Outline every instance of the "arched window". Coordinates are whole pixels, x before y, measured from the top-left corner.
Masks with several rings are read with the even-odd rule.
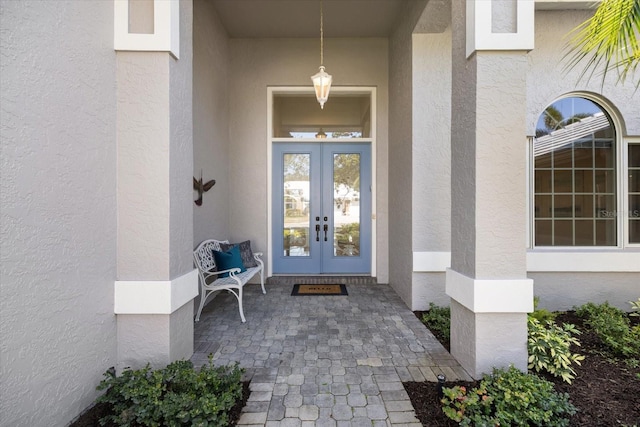
[[[618,200],[616,130],[608,113],[594,101],[583,97],[573,96],[560,99],[546,108],[539,118],[533,145],[533,167],[534,245],[538,247],[551,246],[618,246]]]

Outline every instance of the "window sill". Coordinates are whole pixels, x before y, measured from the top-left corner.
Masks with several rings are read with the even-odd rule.
[[[618,248],[612,249],[580,249],[569,248],[558,250],[546,250],[536,249],[527,251],[527,270],[530,272],[640,272],[640,250],[635,248],[623,250]]]
[[[592,249],[580,249],[568,248],[548,250],[544,249],[527,250],[527,272],[640,272],[640,248],[635,248],[621,249],[617,248],[607,249],[600,248]],[[451,264],[451,252],[413,252],[413,272],[444,272]]]

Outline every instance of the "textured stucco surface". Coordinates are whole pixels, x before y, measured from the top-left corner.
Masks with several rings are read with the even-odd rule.
[[[117,93],[118,101],[117,124],[118,148],[118,280],[173,280],[192,270],[193,230],[193,143],[192,108],[192,2],[180,2],[180,60],[165,52],[117,52]],[[139,368],[148,362],[156,368],[174,360],[174,356],[189,357],[193,350],[192,300],[171,314],[118,315],[118,370],[126,367]],[[172,286],[182,286],[180,280]]]
[[[158,367],[168,364],[170,360],[170,314],[118,314],[117,319],[118,343],[118,357],[117,368],[119,373],[126,367],[137,369],[145,366],[147,362],[154,367]]]
[[[470,375],[475,376],[475,358],[477,342],[475,324],[475,314],[467,308],[459,303],[453,298],[450,306],[451,310],[450,339],[451,345],[451,351],[456,359],[467,371]]]
[[[629,84],[615,86],[613,76],[602,91],[600,87],[600,81],[597,77],[589,83],[585,82],[578,83],[579,68],[566,74],[562,70],[562,40],[567,31],[588,17],[591,12],[573,10],[569,11],[536,11],[535,49],[527,54],[527,79],[525,132],[520,140],[522,144],[527,144],[524,135],[535,134],[535,124],[542,110],[556,98],[574,91],[584,91],[600,97],[614,107],[609,111],[622,120],[624,127],[622,131],[624,135],[638,135],[640,126],[640,103]],[[540,296],[550,309],[564,309],[589,301],[602,301],[606,299],[624,309],[629,295],[638,294],[638,273],[568,273],[531,273],[527,275],[535,280],[535,294]],[[431,278],[423,278],[417,272],[414,276],[414,302],[432,298],[436,301],[445,300],[444,287],[422,288],[422,283],[438,283]],[[426,236],[432,236],[431,227],[425,225],[424,229],[414,230],[414,241],[420,241],[421,246],[413,249],[420,251],[438,250],[428,245]],[[463,247],[470,231],[454,229],[452,236]],[[462,203],[464,198],[454,184],[451,196]],[[433,172],[427,171],[426,180],[438,179]],[[456,83],[453,88],[454,97],[462,88]],[[421,152],[414,147],[414,164]],[[420,173],[420,169],[414,166],[414,175]],[[419,43],[420,38],[414,36],[414,44]],[[522,186],[521,191],[525,198],[526,187]],[[459,124],[455,121],[450,125],[454,128]],[[449,171],[442,170],[438,173],[450,174]],[[419,219],[414,218],[414,224],[420,224]],[[472,244],[468,236],[465,244]],[[426,63],[431,58],[423,58]],[[420,89],[416,86],[415,93]]]
[[[1,101],[0,120],[1,148],[0,221],[2,232],[0,246],[0,426],[65,426],[95,399],[97,386],[105,370],[116,363],[116,323],[113,311],[113,285],[116,275],[116,215],[115,54],[113,50],[113,2],[43,1],[4,1],[0,3],[1,50],[0,71]]]
[[[474,175],[476,171],[475,165],[476,151],[475,141],[476,121],[476,93],[477,87],[476,56],[466,59],[465,29],[465,1],[453,0],[452,5],[452,116],[456,119],[451,121],[451,157],[452,161],[451,174],[451,241],[452,255],[451,268],[472,278],[475,272],[475,255],[474,250],[476,243],[475,210],[476,196]]]
[[[464,32],[454,33],[453,69],[452,130],[452,190],[453,204],[452,227],[452,268],[472,278],[516,278],[526,276],[526,254],[523,243],[526,227],[526,146],[519,144],[525,132],[524,122],[526,98],[526,52],[477,52],[467,60],[462,49]],[[461,31],[464,3],[454,2],[454,29]]]
[[[600,303],[607,301],[611,304],[626,311],[630,311],[631,307],[627,301],[635,301],[640,295],[640,273],[585,273],[569,272],[567,273],[529,273],[529,277],[534,279],[534,294],[540,297],[540,307],[552,310],[568,310],[587,302]]]
[[[229,198],[227,202],[229,210],[229,238],[233,240],[251,239],[254,247],[265,252],[265,260],[269,255],[270,250],[267,246],[267,183],[267,86],[310,86],[310,76],[316,72],[319,58],[318,41],[309,39],[230,39],[229,139]],[[377,277],[380,282],[388,281],[388,219],[387,215],[388,181],[388,129],[387,98],[388,66],[388,43],[386,39],[329,39],[325,40],[325,65],[328,73],[333,75],[333,86],[377,86],[377,177],[377,221]]]
[[[477,71],[475,190],[476,239],[475,246],[475,278],[523,278],[526,274],[526,253],[523,243],[526,227],[526,147],[518,143],[524,133],[526,66],[526,52],[503,53],[499,52],[484,52],[476,55]],[[472,205],[467,205],[469,210],[473,209]]]
[[[567,31],[587,19],[592,11],[536,11],[536,28],[535,49],[528,54],[526,135],[535,135],[535,126],[541,112],[558,97],[576,91],[587,92],[606,102],[612,108],[608,111],[621,120],[623,127],[620,131],[625,136],[640,136],[640,97],[629,80],[624,84],[616,84],[616,74],[611,72],[602,89],[600,76],[595,76],[590,82],[577,80],[581,69],[577,68],[567,72],[563,70],[563,43],[560,43]],[[553,310],[563,310],[589,302],[602,302],[607,301],[628,311],[629,307],[626,301],[636,299],[640,293],[640,273],[568,273],[530,273],[529,277],[534,278],[534,293],[541,298],[540,306]]]
[[[413,131],[413,187],[413,251],[449,251],[451,240],[451,178],[451,31],[438,34],[414,34],[413,39]]]
[[[170,210],[170,177],[169,64],[173,59],[165,52],[117,52],[117,85],[118,107],[117,113],[118,169],[118,280],[170,280],[170,275]]]
[[[453,299],[451,299],[451,353],[472,377],[481,378],[484,373],[490,373],[494,367],[507,367],[512,364],[517,368],[523,371],[527,371],[527,332],[526,313],[474,313]]]
[[[170,126],[169,132],[170,138],[170,210],[170,243],[169,253],[170,279],[182,276],[193,269],[193,260],[192,256],[194,228],[193,213],[193,183],[192,179],[194,170],[192,97],[193,65],[193,8],[192,1],[180,1],[180,57],[178,61],[168,53],[170,78],[169,82],[170,98],[170,110],[169,114]]]
[[[117,94],[118,100],[117,123],[118,153],[118,280],[169,280],[192,270],[193,231],[193,190],[192,64],[192,15],[191,2],[180,2],[180,60],[176,59],[167,52],[117,52]]]
[[[119,372],[128,367],[135,369],[143,368],[148,362],[154,368],[160,368],[175,360],[188,359],[193,353],[193,301],[190,301],[171,314],[133,314],[127,315],[119,314],[117,323],[118,339],[118,361],[117,368]]]
[[[169,333],[169,358],[171,362],[178,360],[187,360],[193,355],[194,347],[194,323],[193,319],[194,307],[194,301],[192,300],[187,303],[171,314],[170,318]]]
[[[466,2],[455,0],[452,7],[453,35],[452,126],[452,269],[472,279],[520,279],[526,277],[526,250],[522,240],[525,233],[526,158],[524,146],[518,144],[525,132],[526,76],[526,52],[477,51],[467,59],[464,48]],[[485,313],[474,313],[452,298],[451,312],[451,353],[473,377],[478,377],[496,367],[505,367],[512,364],[526,371],[527,358],[526,339],[526,313]]]
[[[413,281],[412,302],[410,308],[415,311],[416,310],[423,311],[429,309],[429,303],[432,302],[438,306],[450,306],[450,298],[445,291],[445,273],[437,272],[413,272]]]
[[[413,138],[413,178],[412,193],[413,226],[412,233],[413,251],[450,251],[451,245],[451,71],[451,33],[450,28],[441,33],[413,35]],[[412,276],[412,294],[410,307],[414,310],[427,310],[431,301],[439,305],[449,305],[449,298],[444,291],[444,274],[414,272]]]
[[[563,71],[564,64],[562,60],[565,36],[567,32],[588,18],[592,12],[572,10],[570,11],[537,11],[535,18],[535,49],[528,54],[527,99],[526,135],[535,135],[535,126],[541,112],[557,98],[565,94],[575,91],[585,91],[600,95],[614,105],[616,109],[611,113],[620,113],[623,117],[627,135],[640,135],[640,92],[635,91],[632,81],[628,80],[624,85],[616,83],[617,78],[614,72],[609,73],[604,89],[601,88],[601,77],[596,75],[589,81],[577,81],[582,68],[577,68],[568,72]]]
[[[421,2],[411,2],[406,4],[402,11],[399,23],[390,37],[389,44],[389,208],[389,247],[394,249],[389,251],[389,268],[390,284],[407,305],[411,306],[412,280],[412,189],[414,184],[412,180],[412,136],[413,62],[413,50],[412,33],[425,5]]]
[[[223,239],[229,236],[229,181],[228,177],[229,151],[229,96],[228,83],[229,53],[228,38],[210,1],[198,0],[194,2],[193,43],[193,85],[196,89],[193,93],[193,126],[194,176],[199,179],[201,171],[205,182],[215,178],[216,185],[204,195],[202,205],[194,207],[194,247],[203,240],[211,238]],[[194,191],[194,200],[198,197]]]

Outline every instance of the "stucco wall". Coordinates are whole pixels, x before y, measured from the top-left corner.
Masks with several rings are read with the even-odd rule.
[[[195,206],[193,202],[193,187],[192,178],[194,169],[193,132],[193,103],[192,94],[193,72],[193,1],[180,1],[180,57],[178,61],[168,54],[170,58],[169,68],[170,76],[169,84],[170,98],[169,130],[170,140],[170,247],[170,279],[179,277],[194,269],[192,253],[193,249],[194,231],[193,210]]]
[[[450,170],[451,162],[451,33],[449,28],[446,32],[437,34],[413,34],[413,41],[413,138],[413,233],[413,251],[449,251],[451,246],[450,236],[451,192]]]
[[[451,32],[449,28],[441,34],[413,34],[413,147],[413,209],[413,252],[447,252],[451,250],[451,117]],[[440,305],[449,305],[449,299],[444,292],[444,274],[438,273],[414,272],[412,277],[413,289],[410,307],[415,310],[426,310],[430,301]]]
[[[535,124],[541,111],[558,96],[574,91],[583,91],[599,94],[616,108],[612,111],[623,120],[627,135],[638,135],[640,126],[640,104],[629,83],[615,86],[615,79],[612,74],[603,92],[600,88],[600,79],[596,77],[589,83],[576,84],[580,68],[566,74],[562,70],[562,51],[566,32],[587,18],[590,11],[536,11],[536,48],[527,55],[528,70],[527,79],[526,135],[535,134]],[[534,292],[541,297],[541,306],[551,309],[565,309],[589,301],[599,302],[606,300],[622,308],[628,309],[627,300],[638,298],[640,278],[638,273],[547,273],[537,272],[528,274],[534,281]],[[430,301],[447,303],[444,291],[444,276],[441,272],[414,273],[414,309],[423,309]],[[416,246],[415,251],[433,251],[438,249],[427,245],[426,236],[434,236],[433,232],[425,226],[420,232],[414,233],[416,241],[421,243],[420,247]],[[438,179],[435,173],[428,172],[426,180]],[[414,151],[414,165],[421,151],[417,147]],[[414,139],[418,138],[419,126],[414,125]],[[422,37],[414,37],[414,45],[418,46]],[[423,61],[431,64],[431,57],[424,57]],[[420,173],[420,168],[414,167],[414,175]],[[415,87],[414,94],[419,93],[420,87]],[[414,217],[414,224],[418,225],[420,220]],[[454,188],[453,197],[460,193]],[[445,174],[449,177],[450,171],[442,170]],[[414,64],[420,64],[418,60],[414,58]],[[521,143],[526,144],[524,136]]]
[[[192,2],[180,2],[180,59],[176,59],[167,52],[134,52],[122,51],[117,53],[117,83],[118,105],[117,116],[118,166],[118,280],[169,280],[180,276],[193,269],[193,186],[192,182],[193,164],[192,89]]]
[[[192,58],[192,2],[184,1],[180,3],[180,59],[167,52],[118,51],[117,58],[118,217],[118,280],[175,280],[193,270],[193,195]],[[141,368],[148,362],[154,367],[164,366],[176,357],[189,357],[193,351],[193,302],[189,301],[171,314],[134,314],[118,311],[118,372],[126,367]],[[179,281],[172,286],[185,287],[189,285]]]
[[[229,175],[229,238],[233,240],[251,239],[254,247],[265,252],[267,258],[271,249],[267,247],[267,200],[268,194],[267,181],[267,86],[304,86],[311,87],[310,76],[317,71],[319,64],[319,48],[317,39],[230,39],[230,76]],[[388,139],[387,91],[388,71],[387,64],[388,44],[386,39],[325,39],[324,62],[328,73],[333,76],[333,86],[377,86],[377,177],[377,249],[377,277],[380,282],[388,281],[387,247],[388,237],[387,220]]]
[[[605,87],[601,91],[601,78],[597,75],[588,82],[585,80],[578,82],[578,78],[582,68],[578,67],[569,72],[564,73],[563,50],[567,32],[588,18],[592,12],[572,10],[568,11],[540,11],[536,12],[535,43],[535,49],[528,54],[529,71],[527,77],[527,135],[535,135],[535,125],[541,112],[558,97],[573,91],[586,91],[602,95],[617,107],[625,122],[627,135],[640,135],[640,108],[639,93],[634,90],[634,85],[630,79],[624,85],[616,83],[617,78],[615,72],[609,73]]]
[[[599,304],[607,301],[611,304],[626,311],[630,311],[631,307],[628,301],[636,301],[640,296],[640,273],[586,273],[569,272],[565,273],[529,273],[529,277],[534,279],[534,294],[540,297],[539,307],[551,310],[567,310],[588,302]]]
[[[193,85],[196,89],[193,93],[193,128],[194,176],[199,179],[202,170],[203,182],[215,179],[216,185],[204,195],[201,206],[194,206],[194,247],[203,240],[213,238],[223,239],[229,236],[229,179],[228,175],[229,151],[229,102],[228,79],[229,57],[228,38],[211,1],[197,0],[193,3],[194,10],[193,33]],[[198,197],[194,191],[194,200]]]
[[[558,97],[574,91],[583,91],[595,94],[610,103],[614,107],[610,112],[623,121],[626,131],[622,129],[623,135],[640,135],[640,103],[639,92],[634,92],[632,81],[627,81],[624,85],[616,83],[615,73],[610,73],[602,90],[600,76],[593,77],[590,82],[584,81],[578,82],[578,75],[583,70],[579,67],[569,72],[563,72],[563,49],[566,32],[588,18],[592,11],[571,11],[537,11],[536,16],[536,47],[528,56],[527,97],[527,135],[535,134],[535,125],[541,112]],[[550,309],[566,309],[588,302],[602,302],[606,300],[623,309],[629,310],[628,300],[637,299],[640,294],[640,273],[581,273],[577,272],[557,273],[547,273],[538,272],[528,274],[534,281],[534,293],[540,297],[540,306]]]
[[[1,47],[0,75],[2,91],[0,124],[2,150],[0,275],[0,426],[65,426],[95,399],[95,388],[107,368],[116,364],[116,324],[113,312],[113,283],[116,275],[115,56],[113,49],[113,2],[43,1],[2,1],[0,5]]]
[[[120,51],[116,53],[117,63],[117,108],[118,234],[118,280],[170,280],[170,217],[168,208],[170,202],[170,119],[169,71],[171,58],[165,52],[138,52]]]
[[[522,52],[483,52],[476,54],[477,76],[475,159],[475,189],[476,199],[474,205],[466,204],[467,215],[475,215],[476,230],[474,255],[475,261],[474,278],[497,278],[504,279],[523,278],[526,274],[526,252],[521,238],[526,233],[526,147],[512,142],[525,133],[524,123],[526,96],[526,54]],[[454,221],[452,227],[457,227]],[[457,117],[454,110],[453,117]]]
[[[452,201],[452,229],[451,236],[452,256],[451,267],[455,270],[472,278],[475,274],[475,259],[476,231],[474,213],[467,210],[467,206],[472,206],[476,203],[475,180],[475,168],[476,148],[475,144],[476,118],[475,112],[476,104],[476,94],[477,68],[475,55],[467,61],[466,56],[464,6],[464,2],[453,0],[452,5],[452,74],[452,115],[456,119],[451,121],[451,137],[452,179],[451,183]]]
[[[429,309],[430,302],[438,306],[448,306],[450,303],[450,298],[445,291],[445,280],[446,276],[444,272],[413,272],[413,284],[412,305],[409,307],[413,310],[423,311]]]
[[[413,245],[412,230],[413,204],[413,145],[412,113],[413,87],[413,30],[424,7],[423,2],[409,2],[404,5],[398,24],[389,38],[389,166],[389,248],[389,262],[390,284],[407,305],[411,306],[412,292],[412,249]]]

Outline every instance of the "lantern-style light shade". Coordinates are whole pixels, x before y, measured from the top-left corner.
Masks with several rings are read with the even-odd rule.
[[[312,76],[311,77],[314,87],[317,99],[320,104],[321,108],[323,109],[324,104],[328,99],[331,87],[332,80],[332,76],[326,73],[324,65],[319,67],[319,72]]]

